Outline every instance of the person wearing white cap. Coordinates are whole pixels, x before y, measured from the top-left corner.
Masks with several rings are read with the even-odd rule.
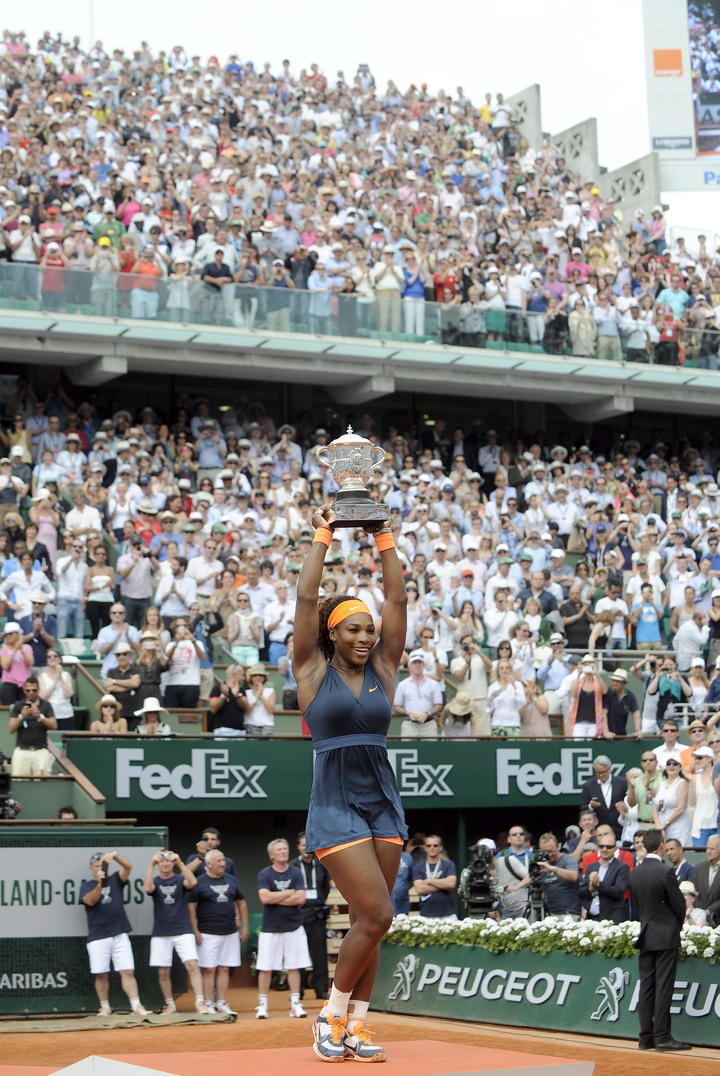
[[[680,751],[666,759],[663,778],[658,787],[653,806],[654,823],[657,828],[664,831],[665,838],[676,838],[684,848],[691,844],[692,815],[688,807],[688,796],[689,788],[688,781],[682,773]]]
[[[691,927],[703,927],[708,925],[708,915],[705,909],[695,907],[695,902],[699,895],[698,891],[692,881],[688,879],[679,883],[679,887],[686,903],[686,909],[685,924]]]
[[[10,254],[13,266],[12,279],[12,293],[14,298],[37,300],[37,268],[42,248],[40,237],[33,228],[31,217],[22,213],[17,219],[19,227],[12,231],[5,231],[5,241]]]
[[[632,719],[632,733],[638,740],[641,736],[640,712],[635,694],[627,688],[628,673],[623,669],[618,667],[610,674],[610,687],[605,693],[602,700],[603,712],[603,735],[605,739],[613,739],[617,736],[624,736],[628,734],[628,719]]]
[[[54,647],[57,639],[57,629],[55,617],[46,613],[46,606],[49,600],[48,595],[41,590],[31,593],[30,598],[32,604],[30,613],[18,620],[24,642],[29,644],[33,651],[33,663],[37,668],[45,665],[49,648]]]
[[[714,753],[712,748],[706,745],[700,745],[693,750],[694,772],[689,776],[688,805],[692,812],[692,824],[691,833],[693,847],[705,848],[710,837],[718,832],[718,809],[720,800],[713,781]]]
[[[442,709],[442,691],[438,682],[426,674],[426,661],[424,653],[418,649],[410,653],[408,661],[410,675],[398,684],[393,702],[393,713],[403,718],[401,726],[401,734],[404,739],[438,738],[437,720]]]

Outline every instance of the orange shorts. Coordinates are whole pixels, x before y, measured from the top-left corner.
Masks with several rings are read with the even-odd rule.
[[[382,837],[374,838],[369,836],[322,849],[315,850],[315,854],[320,860],[331,854],[362,843],[376,839],[385,842],[402,846],[404,842],[399,836],[393,837]]]

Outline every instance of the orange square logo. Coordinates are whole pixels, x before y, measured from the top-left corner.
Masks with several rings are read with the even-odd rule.
[[[655,77],[682,77],[683,73],[682,57],[682,53],[681,49],[655,49],[653,52],[653,72]]]

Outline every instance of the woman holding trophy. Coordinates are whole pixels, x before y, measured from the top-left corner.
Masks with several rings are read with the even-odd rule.
[[[313,1050],[323,1061],[386,1061],[385,1050],[374,1043],[365,1020],[379,960],[379,945],[393,917],[390,899],[407,830],[395,777],[389,762],[386,745],[396,673],[405,642],[406,598],[403,576],[390,529],[382,520],[384,506],[373,503],[357,477],[372,475],[371,444],[360,437],[352,437],[352,462],[341,461],[328,445],[333,473],[341,488],[334,509],[327,505],[314,513],[315,537],[298,581],[293,668],[298,687],[298,702],[312,733],[315,751],[314,777],[306,831],[306,848],[321,858],[349,906],[351,926],[340,948],[330,997],[313,1024]],[[373,533],[381,556],[385,601],[379,640],[370,611],[363,602],[344,594],[319,603],[318,593],[333,526],[342,525],[345,518]],[[350,433],[338,442],[350,442]]]

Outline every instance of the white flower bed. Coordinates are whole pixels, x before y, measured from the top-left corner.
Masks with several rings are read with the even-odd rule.
[[[557,951],[577,955],[597,953],[613,959],[637,957],[635,943],[640,930],[640,923],[631,921],[616,925],[609,921],[576,921],[569,917],[550,916],[533,924],[524,919],[493,920],[468,918],[454,922],[438,922],[418,916],[401,915],[395,917],[385,940],[391,944],[415,947],[464,945],[483,948],[495,953],[527,951],[543,954]],[[720,928],[684,926],[681,933],[681,957],[699,957],[715,962],[720,958]]]

